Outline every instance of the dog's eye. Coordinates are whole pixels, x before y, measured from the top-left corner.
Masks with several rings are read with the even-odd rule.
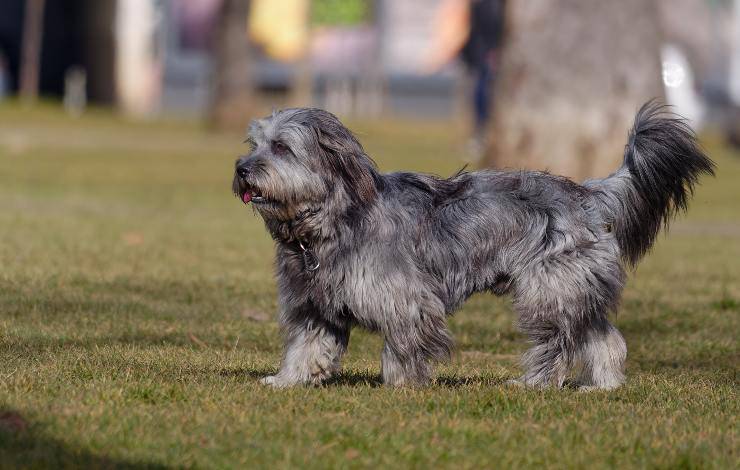
[[[271,145],[271,149],[274,154],[281,155],[285,154],[288,150],[288,147],[283,143],[279,141],[273,141]]]

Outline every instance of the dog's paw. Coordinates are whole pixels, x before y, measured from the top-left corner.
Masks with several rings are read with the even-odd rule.
[[[259,383],[263,384],[264,385],[273,385],[276,379],[276,376],[269,376],[259,379]]]
[[[525,382],[520,379],[510,379],[505,382],[505,385],[513,387],[521,388],[525,388],[527,386]]]
[[[614,384],[601,386],[593,385],[582,384],[577,387],[577,392],[585,392],[606,391],[610,391],[619,388],[620,384]]]
[[[283,388],[289,386],[286,382],[282,380],[276,375],[268,376],[261,379],[259,381],[261,384],[273,387],[274,388]]]
[[[270,386],[273,388],[285,388],[298,385],[303,382],[287,379],[278,375],[264,377],[258,381],[264,385]]]

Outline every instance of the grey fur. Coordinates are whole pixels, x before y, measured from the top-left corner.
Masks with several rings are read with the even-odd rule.
[[[524,374],[517,382],[532,387],[561,386],[573,372],[582,387],[612,389],[624,382],[625,341],[607,317],[617,309],[625,279],[624,266],[634,264],[651,247],[660,226],[685,204],[700,173],[712,173],[713,163],[700,151],[688,126],[660,106],[649,102],[638,114],[625,151],[625,164],[610,177],[580,184],[542,172],[489,170],[459,173],[447,179],[416,173],[380,174],[355,137],[330,113],[317,109],[286,109],[251,124],[252,153],[238,160],[232,189],[242,199],[248,192],[276,242],[280,321],[285,339],[285,351],[279,373],[262,381],[278,387],[321,382],[339,370],[352,327],[360,326],[383,335],[382,374],[385,383],[396,386],[428,384],[434,362],[448,358],[454,345],[445,321],[474,292],[489,291],[497,295],[511,294],[518,317],[518,326],[533,344],[523,357]],[[321,266],[313,272],[307,269],[314,259]]]

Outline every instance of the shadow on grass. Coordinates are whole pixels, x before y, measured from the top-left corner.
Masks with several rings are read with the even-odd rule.
[[[374,374],[368,371],[354,372],[356,371],[343,371],[324,382],[322,386],[330,387],[335,386],[366,387],[377,387],[382,386],[382,379],[378,374]],[[273,375],[278,371],[273,368],[261,367],[263,368],[237,368],[227,369],[223,368],[218,371],[218,374],[223,377],[238,378],[245,378],[257,381],[265,377]]]
[[[342,371],[323,383],[321,387],[364,387],[375,388],[383,386],[382,376],[369,370],[355,371],[349,371]],[[468,386],[502,386],[507,379],[502,377],[496,377],[484,375],[463,376],[443,374],[436,377],[431,384],[433,387],[454,388],[460,388]],[[274,375],[277,371],[271,368],[235,368],[233,369],[220,369],[218,374],[225,377],[244,378],[252,379],[256,381],[270,375]]]
[[[230,368],[232,369],[223,368],[218,371],[219,376],[233,378],[246,378],[256,380],[258,380],[270,375],[274,375],[277,370],[270,368]]]
[[[380,375],[366,370],[362,371],[342,371],[324,383],[324,386],[337,386],[360,387],[370,387],[375,388],[383,385],[382,379]]]
[[[464,376],[446,375],[438,375],[432,382],[432,387],[453,388],[460,388],[470,386],[499,386],[504,384],[506,380],[505,378],[480,375]],[[378,374],[372,373],[368,371],[344,371],[339,374],[325,383],[325,385],[330,386],[334,385],[343,386],[360,387],[364,386],[371,387],[379,387],[383,386],[382,377]]]
[[[435,380],[434,385],[449,388],[459,388],[471,386],[482,386],[499,387],[505,384],[506,381],[513,377],[506,378],[504,377],[497,377],[486,375],[460,376],[455,375],[440,375]]]
[[[85,450],[72,448],[59,440],[46,436],[39,430],[39,426],[28,422],[19,412],[0,406],[0,465],[4,468],[54,468],[123,469],[164,469],[169,467],[158,464],[120,460],[95,454]]]
[[[379,374],[368,371],[343,371],[325,382],[322,386],[329,387],[341,386],[348,387],[365,387],[376,388],[384,386],[382,378]],[[431,387],[454,388],[460,388],[470,386],[500,386],[504,384],[506,380],[505,378],[480,375],[468,376],[446,375],[438,375],[431,383]],[[269,371],[267,375],[274,372]]]

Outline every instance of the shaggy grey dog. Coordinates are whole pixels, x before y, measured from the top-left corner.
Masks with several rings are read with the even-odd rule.
[[[280,320],[286,343],[280,371],[262,382],[278,387],[321,382],[338,371],[354,325],[378,332],[383,336],[382,375],[384,383],[395,386],[427,384],[430,380],[432,362],[449,358],[453,343],[445,321],[472,293],[484,291],[511,296],[518,315],[518,326],[532,344],[522,358],[525,372],[515,383],[538,387],[561,387],[572,372],[581,387],[611,389],[624,382],[625,341],[607,317],[617,309],[625,280],[625,267],[634,266],[651,247],[661,226],[685,207],[700,174],[713,174],[713,162],[702,153],[688,124],[652,101],[641,108],[628,138],[623,166],[609,177],[578,184],[566,178],[534,171],[495,171],[461,172],[447,179],[416,173],[380,174],[356,138],[334,115],[320,109],[286,109],[251,124],[250,131],[251,154],[236,161],[233,191],[246,203],[253,203],[276,242]]]

